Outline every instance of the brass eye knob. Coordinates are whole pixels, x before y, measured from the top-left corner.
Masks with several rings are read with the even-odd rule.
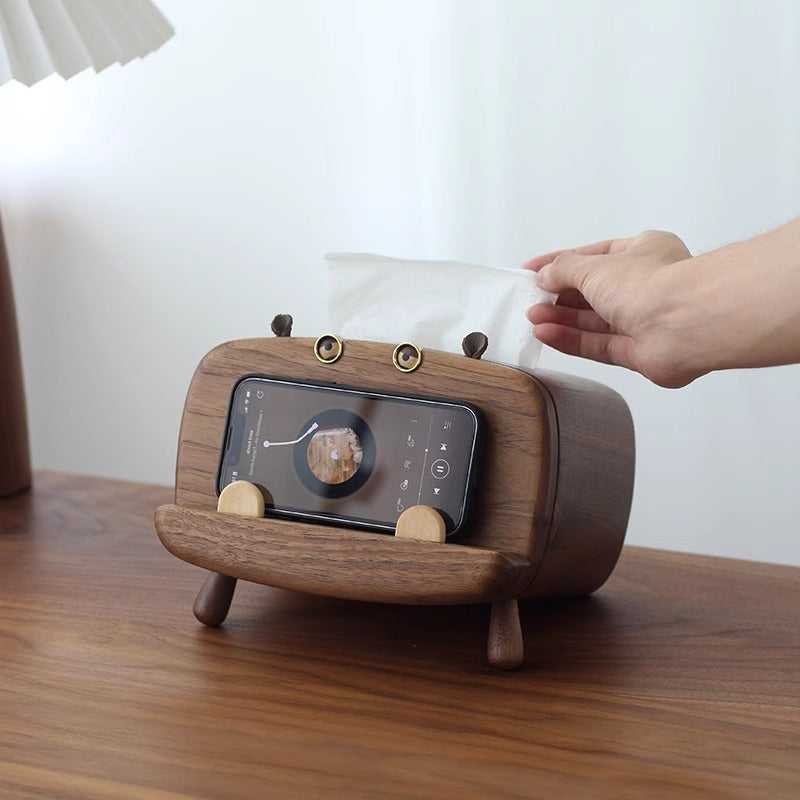
[[[422,362],[422,349],[412,343],[406,342],[398,345],[393,351],[392,360],[393,365],[401,372],[411,372],[417,369]]]
[[[336,362],[341,356],[343,352],[344,343],[339,337],[333,334],[326,334],[319,337],[314,344],[314,355],[320,362],[328,364]]]

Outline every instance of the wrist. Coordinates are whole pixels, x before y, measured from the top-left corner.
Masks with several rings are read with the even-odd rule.
[[[665,279],[670,284],[664,288],[665,306],[659,318],[667,336],[675,345],[671,358],[675,369],[681,363],[684,371],[697,377],[713,370],[767,366],[794,362],[800,359],[800,220],[748,241],[733,244],[674,265],[665,270]]]
[[[687,258],[678,262],[663,265],[654,276],[648,288],[649,299],[644,305],[647,311],[641,322],[640,330],[636,333],[638,369],[653,382],[666,388],[676,388],[684,386],[715,368],[713,347],[708,347],[713,335],[708,326],[708,314],[704,310],[704,298],[713,292],[704,285],[706,271],[705,256]]]

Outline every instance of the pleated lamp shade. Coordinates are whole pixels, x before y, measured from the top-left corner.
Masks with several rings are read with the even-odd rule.
[[[124,64],[134,58],[143,56],[157,49],[174,34],[174,29],[150,0],[0,0],[0,86],[13,78],[29,86],[54,73],[66,79],[90,67],[99,72],[114,63]]]

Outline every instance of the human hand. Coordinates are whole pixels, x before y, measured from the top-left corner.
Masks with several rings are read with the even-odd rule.
[[[691,260],[691,253],[675,234],[656,231],[647,231],[635,237],[602,242],[571,250],[558,251],[532,259],[524,266],[536,272],[539,287],[560,295],[556,305],[538,304],[529,308],[528,317],[535,326],[535,334],[540,341],[565,353],[634,369],[658,385],[673,388],[684,386],[708,370],[690,356],[693,350],[689,334],[682,325],[681,305],[685,299],[674,265]]]

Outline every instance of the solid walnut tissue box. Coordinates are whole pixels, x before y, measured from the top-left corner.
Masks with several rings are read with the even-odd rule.
[[[487,657],[491,665],[509,670],[520,665],[523,655],[517,600],[585,595],[601,586],[613,570],[622,546],[631,502],[634,468],[634,433],[626,403],[614,391],[589,380],[539,371],[533,374],[481,360],[426,350],[420,368],[403,375],[392,363],[394,344],[346,340],[342,356],[334,363],[323,363],[314,355],[315,340],[290,337],[272,325],[279,338],[239,340],[220,345],[204,356],[193,377],[184,408],[177,457],[175,504],[159,507],[154,518],[162,544],[178,558],[212,571],[195,604],[195,613],[205,624],[219,625],[226,617],[237,579],[328,596],[384,603],[439,604],[492,603]],[[257,515],[260,509],[232,514],[217,497],[216,477],[232,388],[244,375],[262,375],[472,403],[481,410],[487,429],[470,523],[456,538],[441,543]]]

